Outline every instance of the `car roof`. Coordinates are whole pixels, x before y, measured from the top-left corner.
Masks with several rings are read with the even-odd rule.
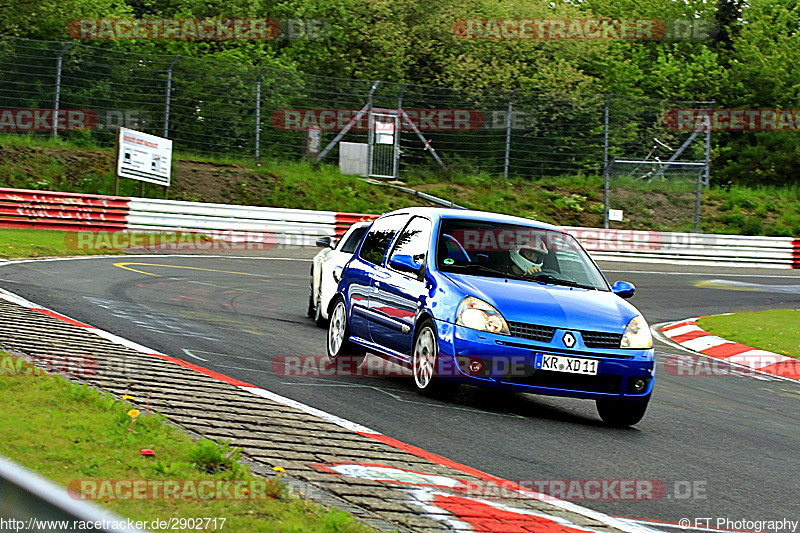
[[[497,222],[513,224],[520,224],[545,229],[564,231],[557,226],[533,219],[491,212],[475,210],[438,207],[409,207],[385,213],[383,215],[394,214],[406,214],[426,216],[435,219],[452,218],[491,222]]]

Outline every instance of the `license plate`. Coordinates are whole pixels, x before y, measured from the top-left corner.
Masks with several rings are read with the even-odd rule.
[[[537,353],[535,359],[534,368],[542,370],[589,375],[597,375],[598,361],[591,359],[586,359],[562,356]]]

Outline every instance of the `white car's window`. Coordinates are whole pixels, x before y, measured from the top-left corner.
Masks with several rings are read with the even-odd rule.
[[[377,265],[381,264],[389,246],[396,233],[400,230],[407,219],[409,215],[398,214],[380,218],[374,222],[365,238],[365,239],[358,256],[366,261]]]
[[[339,250],[340,251],[346,253],[352,254],[354,252],[369,226],[364,226],[366,227],[357,228],[353,230],[344,242]]]

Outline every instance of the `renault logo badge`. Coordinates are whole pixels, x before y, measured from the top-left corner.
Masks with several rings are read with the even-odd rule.
[[[571,348],[575,345],[576,341],[576,340],[573,334],[569,332],[566,332],[563,337],[562,340],[564,344],[567,348]]]

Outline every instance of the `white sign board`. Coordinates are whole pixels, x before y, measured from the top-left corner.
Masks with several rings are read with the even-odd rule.
[[[609,209],[608,212],[608,220],[611,221],[623,221],[623,210]]]
[[[119,127],[119,151],[117,165],[117,176],[124,177],[166,186],[170,185],[171,172],[172,140],[151,135],[138,131]]]
[[[390,121],[384,121],[378,118],[375,122],[376,140],[376,144],[394,144],[395,124],[393,117],[389,117]]]

